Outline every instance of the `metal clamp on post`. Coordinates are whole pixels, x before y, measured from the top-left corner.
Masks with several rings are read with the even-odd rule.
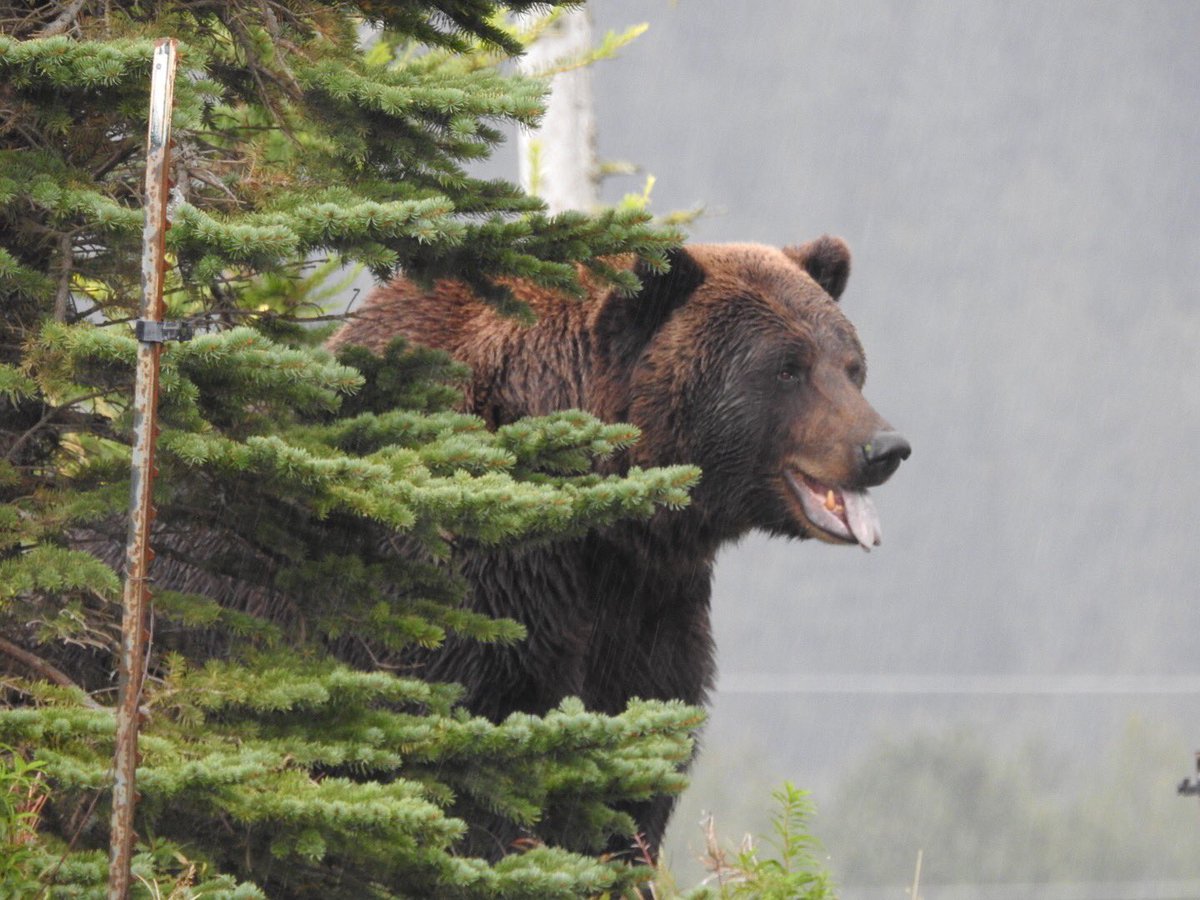
[[[193,327],[189,322],[173,321],[158,321],[146,319],[136,319],[135,324],[135,334],[138,341],[145,343],[162,343],[168,341],[178,341],[182,342],[191,340],[194,333]]]

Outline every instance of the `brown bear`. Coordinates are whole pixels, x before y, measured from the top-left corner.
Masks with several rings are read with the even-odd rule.
[[[884,483],[910,453],[910,446],[864,399],[865,358],[855,331],[836,303],[847,282],[851,256],[843,240],[827,236],[784,250],[758,245],[692,245],[673,253],[666,273],[635,265],[643,287],[635,297],[594,285],[582,302],[517,282],[510,286],[538,315],[532,326],[501,316],[457,282],[438,282],[428,291],[402,279],[376,290],[330,345],[360,344],[379,352],[396,336],[447,351],[473,369],[465,406],[494,427],[526,416],[579,407],[606,421],[633,422],[643,435],[618,465],[697,464],[703,472],[689,507],[532,549],[474,554],[464,562],[476,609],[523,622],[529,637],[512,648],[451,640],[428,662],[428,676],[465,684],[465,704],[476,713],[498,721],[513,711],[542,713],[574,694],[593,710],[617,714],[632,697],[674,699],[702,705],[714,682],[714,659],[709,606],[714,558],[719,547],[757,528],[774,534],[870,548],[880,542],[880,523],[865,489]],[[631,810],[652,853],[657,851],[673,801],[661,798]]]

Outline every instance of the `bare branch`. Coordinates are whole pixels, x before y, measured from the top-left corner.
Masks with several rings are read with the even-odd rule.
[[[61,262],[61,268],[54,309],[54,320],[61,323],[66,321],[68,313],[68,306],[70,299],[70,284],[73,271],[73,239],[71,234],[65,232],[60,236],[59,251]]]
[[[139,151],[140,147],[139,143],[127,141],[118,147],[107,160],[98,167],[92,174],[95,180],[101,179],[115,168],[132,157]]]
[[[43,38],[60,34],[70,29],[73,25],[86,0],[74,0],[64,8],[60,15],[48,25],[33,36],[36,38]]]
[[[190,177],[200,181],[224,193],[234,204],[238,206],[242,205],[240,200],[236,194],[222,181],[210,172],[202,170],[189,170],[188,173]]]
[[[0,636],[0,652],[13,659],[40,675],[45,679],[61,686],[78,689],[82,694],[84,706],[94,709],[105,709],[102,705],[93,699],[73,680],[67,675],[37,655],[16,645]]]
[[[76,404],[104,396],[106,392],[101,390],[72,399],[60,406],[48,408],[38,422],[20,436],[9,449],[5,456],[6,460],[10,462],[15,461],[20,450],[31,438],[37,432],[47,425],[55,416]]]

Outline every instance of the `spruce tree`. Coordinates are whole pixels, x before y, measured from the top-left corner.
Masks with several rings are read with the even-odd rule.
[[[381,357],[351,347],[336,359],[321,348],[322,322],[346,307],[338,266],[361,263],[378,277],[461,278],[506,312],[524,314],[502,280],[517,277],[578,295],[581,271],[634,288],[605,258],[631,252],[659,265],[679,235],[655,226],[641,209],[552,216],[511,184],[472,177],[468,165],[493,150],[506,124],[536,121],[544,86],[503,66],[522,47],[503,17],[547,5],[513,0],[397,2],[90,0],[33,4],[0,1],[0,786],[6,791],[0,893],[90,897],[106,883],[121,555],[127,509],[147,103],[153,39],[177,37],[181,62],[175,98],[168,318],[190,321],[198,337],[164,350],[156,492],[154,632],[142,711],[136,876],[146,896],[413,897],[564,897],[623,893],[644,876],[638,868],[595,853],[633,823],[613,805],[678,789],[699,712],[677,704],[637,703],[615,718],[589,713],[572,700],[543,717],[516,715],[495,725],[456,708],[457,686],[423,681],[410,653],[457,633],[481,641],[520,641],[520,626],[462,612],[454,556],[461,547],[547,540],[685,501],[697,473],[686,466],[598,477],[591,463],[637,439],[636,430],[572,411],[489,430],[455,409],[461,369],[441,355],[396,343]],[[529,825],[540,839],[494,864],[465,852],[466,823],[492,817]]]

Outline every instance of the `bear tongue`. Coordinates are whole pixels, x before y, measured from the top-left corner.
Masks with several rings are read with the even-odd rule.
[[[841,490],[841,502],[844,507],[844,515],[846,524],[863,549],[869,551],[872,546],[878,546],[881,542],[881,526],[874,504],[865,491]]]
[[[793,491],[800,500],[807,516],[814,525],[836,536],[854,539],[866,551],[881,543],[881,528],[879,518],[873,503],[865,491],[831,487],[801,472],[785,471],[785,476]]]

